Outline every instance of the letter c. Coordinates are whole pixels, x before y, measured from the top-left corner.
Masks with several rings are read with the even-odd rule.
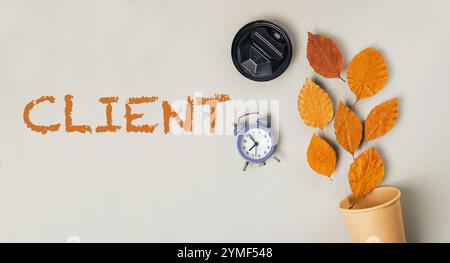
[[[47,101],[48,101],[53,104],[55,101],[55,97],[51,96],[43,96],[36,100],[33,100],[26,105],[24,109],[23,116],[24,121],[28,128],[32,129],[31,130],[45,134],[49,131],[51,132],[55,132],[59,130],[60,126],[60,124],[54,124],[46,126],[44,125],[37,125],[31,122],[29,116],[30,112],[34,107],[36,105],[42,102]]]

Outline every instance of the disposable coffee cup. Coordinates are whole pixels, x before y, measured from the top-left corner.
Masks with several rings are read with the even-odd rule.
[[[357,200],[351,195],[341,200],[339,207],[350,231],[353,242],[362,243],[406,243],[400,200],[401,193],[399,189],[392,187],[378,187],[365,196]]]

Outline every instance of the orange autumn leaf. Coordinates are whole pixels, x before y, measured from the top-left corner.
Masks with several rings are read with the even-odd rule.
[[[396,122],[398,115],[398,98],[395,98],[388,101],[378,105],[372,109],[367,118],[365,122],[365,135],[364,137],[366,141],[372,140],[382,136],[392,129]]]
[[[354,197],[358,198],[363,196],[369,193],[380,184],[384,176],[384,165],[383,161],[377,152],[374,148],[370,148],[357,157],[351,165],[350,167],[349,174],[348,173],[350,187]]]
[[[362,126],[360,121],[356,114],[349,109],[345,104],[340,101],[338,109],[336,113],[334,125],[335,133],[337,141],[344,149],[353,155],[359,147],[362,137]]]
[[[363,99],[371,96],[377,93],[384,87],[388,77],[387,67],[383,57],[380,52],[368,47],[356,55],[350,62],[347,69],[347,73],[348,85],[355,95],[357,100]]]
[[[329,78],[339,78],[344,66],[344,61],[341,53],[338,47],[334,41],[322,35],[314,34],[308,32],[307,54],[307,58],[311,66],[315,72],[324,77]]]
[[[304,84],[299,94],[298,99],[298,109],[301,117],[307,126],[315,128],[323,129],[331,120],[333,116],[333,105],[327,93],[311,80],[307,79]]]
[[[319,137],[315,134],[313,134],[307,152],[307,160],[310,166],[313,170],[319,174],[330,177],[333,172],[335,168],[336,164],[336,153],[334,149],[323,139]]]

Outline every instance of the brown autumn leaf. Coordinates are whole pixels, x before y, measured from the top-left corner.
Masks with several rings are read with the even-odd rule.
[[[331,120],[333,116],[333,105],[327,93],[316,84],[310,79],[307,79],[304,84],[299,94],[298,99],[298,109],[301,117],[306,125],[315,128],[323,129]]]
[[[313,134],[309,146],[307,150],[307,159],[308,163],[313,170],[319,174],[330,177],[333,172],[335,168],[336,164],[336,152],[326,141],[315,134]]]
[[[347,73],[348,85],[355,95],[357,100],[363,99],[371,96],[377,93],[384,87],[388,77],[387,67],[383,57],[380,52],[369,47],[357,54],[350,62],[347,69]]]
[[[334,41],[322,35],[312,33],[308,32],[307,54],[307,58],[311,66],[315,72],[324,77],[329,78],[339,78],[344,66],[344,61],[341,53],[338,47]]]
[[[384,165],[383,161],[377,152],[374,148],[370,148],[357,157],[351,165],[350,167],[349,174],[348,173],[350,187],[354,197],[358,198],[363,196],[369,193],[380,184],[384,176]]]
[[[395,98],[378,105],[371,110],[365,122],[365,135],[364,137],[366,141],[372,140],[382,136],[392,129],[396,122],[398,114],[398,98]]]
[[[334,124],[336,138],[338,143],[347,151],[353,155],[359,147],[362,137],[362,126],[360,121],[356,114],[349,109],[341,100],[337,109]]]

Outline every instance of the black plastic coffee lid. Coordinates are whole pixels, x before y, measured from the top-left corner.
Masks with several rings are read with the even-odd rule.
[[[231,53],[234,65],[239,71],[243,75],[247,78],[256,81],[268,81],[274,79],[282,74],[288,68],[292,55],[292,44],[286,32],[279,26],[271,22],[259,20],[249,23],[240,29],[233,40]]]

